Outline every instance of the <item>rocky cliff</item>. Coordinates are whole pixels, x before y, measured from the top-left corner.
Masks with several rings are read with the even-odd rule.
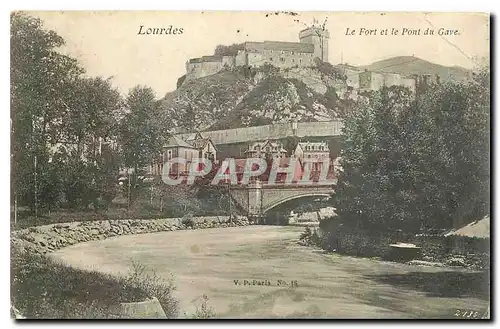
[[[340,118],[350,109],[357,96],[357,88],[360,84],[354,82],[354,76],[365,70],[381,72],[399,73],[403,76],[429,74],[433,76],[439,75],[443,81],[453,80],[458,81],[465,79],[470,75],[470,71],[459,67],[448,67],[425,61],[415,57],[406,57],[402,56],[380,61],[367,66],[358,67],[346,65],[333,65],[317,60],[312,67],[279,68],[269,65],[257,68],[238,67],[224,70],[216,74],[193,80],[186,80],[184,76],[178,79],[178,89],[166,95],[161,101],[165,121],[178,133],[196,130],[206,130],[227,129],[297,121],[301,122],[320,121],[328,121]]]
[[[341,117],[350,102],[347,86],[344,80],[332,70],[325,70],[321,67],[280,69],[270,66],[265,66],[260,68],[252,69],[242,67],[231,70],[225,70],[213,75],[190,81],[180,81],[178,89],[166,95],[161,101],[163,112],[177,132],[201,130],[226,129],[296,121],[300,122],[321,121],[328,121]]]

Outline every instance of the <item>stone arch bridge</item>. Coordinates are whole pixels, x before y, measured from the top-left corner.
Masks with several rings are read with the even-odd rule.
[[[231,187],[230,192],[231,197],[246,214],[249,218],[260,219],[269,211],[275,207],[295,199],[310,197],[326,197],[331,195],[334,191],[335,183],[326,185],[322,185],[318,183],[310,185],[292,184],[264,184],[258,181],[247,186],[237,186]]]

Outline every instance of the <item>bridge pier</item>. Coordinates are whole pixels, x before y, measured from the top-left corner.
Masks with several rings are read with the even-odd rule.
[[[262,181],[256,181],[248,185],[248,215],[249,219],[251,218],[254,223],[259,223],[262,219]]]

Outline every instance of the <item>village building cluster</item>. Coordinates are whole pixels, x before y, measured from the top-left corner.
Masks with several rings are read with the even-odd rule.
[[[284,147],[282,142],[278,140],[266,140],[248,143],[248,148],[244,153],[245,157],[239,157],[237,153],[234,156],[237,174],[242,174],[245,169],[246,158],[261,158],[267,161],[277,161],[280,168],[284,168],[289,166],[291,159],[295,160],[300,165],[293,175],[295,179],[302,179],[302,174],[306,171],[304,167],[306,163],[311,163],[310,170],[312,174],[320,172],[325,161],[331,164],[339,163],[330,157],[330,151],[328,143],[323,141],[319,142],[303,141],[298,142],[296,146],[292,152],[288,152]],[[164,164],[175,158],[182,158],[186,162],[173,164],[169,169],[169,175],[179,177],[188,175],[194,159],[207,159],[213,164],[217,166],[221,165],[225,159],[219,158],[217,156],[218,149],[211,139],[203,136],[200,132],[190,134],[178,135],[174,135],[169,138],[163,149],[163,152],[154,164],[151,165],[150,174],[154,176],[163,176]]]

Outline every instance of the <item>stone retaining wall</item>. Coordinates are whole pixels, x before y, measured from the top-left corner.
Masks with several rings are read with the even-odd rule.
[[[125,220],[111,220],[61,223],[27,228],[11,232],[11,247],[16,248],[20,251],[25,251],[33,253],[44,254],[75,244],[83,242],[100,240],[116,236],[135,234],[181,230],[226,227],[244,226],[249,225],[248,219],[242,216],[238,216],[231,221],[228,216],[211,216],[207,217],[195,217],[142,220],[137,219]]]

